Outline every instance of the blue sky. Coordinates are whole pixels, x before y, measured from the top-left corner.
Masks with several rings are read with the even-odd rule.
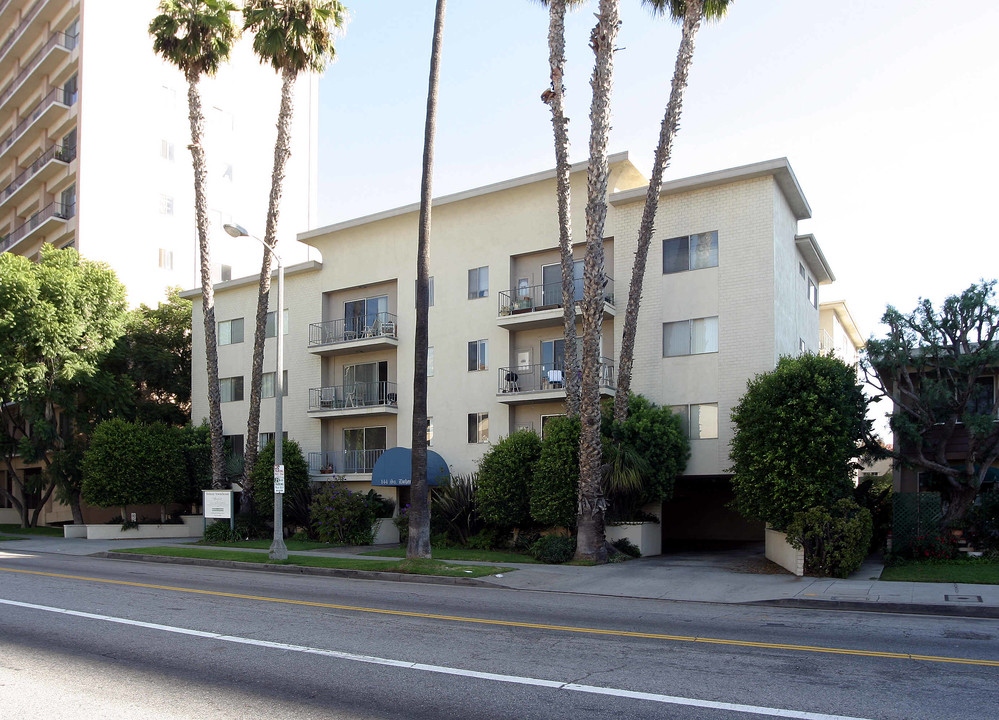
[[[993,128],[999,119],[999,55],[991,49],[999,30],[999,2],[970,0],[955,7],[939,0],[734,0],[727,18],[700,31],[683,115],[667,180],[782,156],[789,158],[814,212],[799,228],[815,234],[838,279],[823,291],[823,299],[846,299],[864,335],[872,334],[887,303],[910,310],[921,295],[938,301],[981,279],[999,276],[996,222],[999,156]],[[348,0],[351,20],[338,44],[338,58],[320,82],[319,220],[322,225],[418,201],[434,0]],[[441,195],[549,168],[554,164],[550,117],[539,97],[547,85],[547,10],[528,0],[492,4],[478,0],[451,0],[445,25],[434,192]],[[653,19],[637,0],[622,0],[622,23],[616,56],[611,152],[627,150],[638,167],[648,172],[668,92],[680,30],[668,22]],[[592,0],[569,17],[567,85],[573,160],[585,159],[592,52],[586,46],[596,3]]]

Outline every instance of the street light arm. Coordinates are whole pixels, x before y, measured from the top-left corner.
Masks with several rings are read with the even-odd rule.
[[[238,224],[230,224],[228,223],[223,226],[227,234],[235,238],[242,237],[250,237],[261,243],[271,254],[275,259],[279,267],[283,266],[282,260],[280,256],[276,251],[274,247],[261,238],[248,232],[244,227]]]

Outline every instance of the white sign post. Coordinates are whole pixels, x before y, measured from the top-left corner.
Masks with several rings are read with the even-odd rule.
[[[285,465],[274,465],[274,492],[283,494],[285,491]]]

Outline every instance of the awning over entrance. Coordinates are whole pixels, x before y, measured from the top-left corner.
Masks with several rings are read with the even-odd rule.
[[[396,447],[387,450],[377,459],[372,471],[372,486],[410,486],[412,482],[412,449],[401,447]],[[441,480],[448,478],[450,474],[447,464],[438,453],[427,450],[427,478],[428,486],[437,486]]]

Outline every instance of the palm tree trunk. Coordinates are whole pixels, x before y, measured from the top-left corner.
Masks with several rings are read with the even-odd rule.
[[[566,393],[566,412],[571,418],[579,415],[580,395],[579,362],[576,351],[576,331],[574,274],[571,232],[571,199],[568,124],[564,111],[564,86],[562,81],[565,62],[565,28],[566,0],[550,0],[549,54],[551,85],[550,90],[543,95],[543,99],[551,107],[555,146],[558,212],[564,332],[564,374]]]
[[[196,221],[198,234],[202,296],[202,304],[204,319],[208,387],[212,488],[219,489],[225,485],[225,463],[222,432],[221,401],[218,372],[218,353],[212,275],[208,212],[206,196],[206,184],[207,172],[203,144],[204,120],[199,89],[200,76],[195,70],[187,72],[189,113],[191,136],[190,147],[194,178]]]
[[[264,249],[258,288],[258,303],[256,309],[246,438],[244,444],[244,468],[241,482],[245,501],[252,504],[254,491],[250,474],[257,459],[260,418],[260,407],[264,348],[271,279],[272,254]],[[290,133],[294,110],[293,91],[297,73],[287,68],[282,71],[281,100],[277,126],[271,184],[264,240],[269,247],[275,247],[278,240],[276,233],[278,223],[286,164],[291,154]],[[282,442],[282,438],[275,437],[275,443]],[[284,308],[275,308],[275,312],[283,312]]]
[[[695,37],[701,23],[703,1],[699,0],[688,0],[686,4],[681,41],[678,49],[670,97],[662,124],[640,227],[623,328],[614,405],[614,419],[620,423],[627,419],[629,394],[632,375],[637,324],[648,254],[652,237],[664,172],[670,161],[672,145],[677,129],[690,66],[693,58]]]
[[[427,448],[426,444],[427,404],[427,358],[429,338],[428,292],[429,288],[429,246],[430,242],[434,145],[438,101],[439,71],[446,0],[437,0],[435,18],[429,81],[425,130],[417,261],[417,311],[416,315],[413,399],[411,504],[409,511],[409,525],[407,558],[429,558],[433,555],[430,543],[430,509],[427,479]]]
[[[603,235],[607,210],[608,168],[607,148],[610,125],[610,97],[612,88],[614,47],[619,25],[618,0],[600,0],[597,24],[591,34],[591,45],[596,57],[591,85],[593,90],[591,109],[590,157],[587,176],[586,247],[582,308],[583,350],[582,364],[580,462],[576,559],[603,562],[607,559],[604,526],[606,503],[602,489],[602,470],[599,391],[599,352],[603,305],[604,260]]]

